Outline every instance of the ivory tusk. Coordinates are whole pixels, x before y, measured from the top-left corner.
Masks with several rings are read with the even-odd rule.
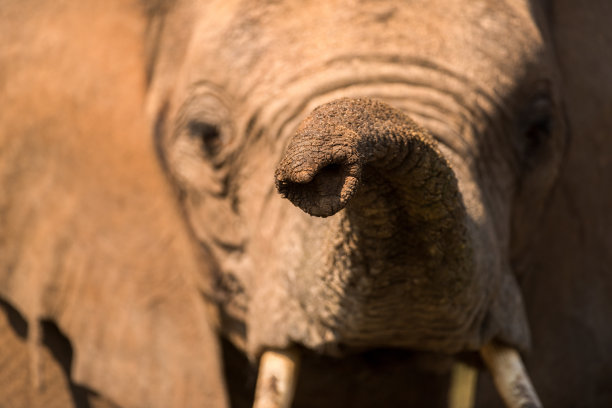
[[[291,349],[289,350],[272,350],[264,352],[260,361],[253,408],[289,408],[292,403],[296,382],[300,356],[296,350]]]
[[[515,349],[498,344],[490,343],[480,349],[481,355],[493,378],[497,390],[508,408],[541,408],[542,406],[540,401],[527,374],[519,354]]]
[[[475,394],[478,376],[478,371],[476,368],[461,362],[455,362],[452,370],[448,401],[448,408],[474,408]]]

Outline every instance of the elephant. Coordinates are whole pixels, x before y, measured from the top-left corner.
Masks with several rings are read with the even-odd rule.
[[[477,406],[610,406],[612,398],[607,382],[612,375],[611,330],[605,319],[612,307],[608,294],[612,278],[605,268],[612,248],[609,181],[612,173],[611,117],[612,85],[606,68],[612,63],[612,33],[607,27],[612,7],[600,0],[581,7],[569,1],[426,1],[348,0],[318,1],[158,0],[149,2],[45,0],[33,3],[4,0],[0,9],[0,285],[3,361],[14,361],[0,391],[11,406],[160,407],[445,406],[458,381],[457,366],[480,370],[478,386],[469,399]]]

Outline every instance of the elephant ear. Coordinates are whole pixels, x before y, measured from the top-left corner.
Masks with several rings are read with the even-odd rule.
[[[612,388],[605,386],[612,377],[612,326],[609,321],[612,308],[612,275],[610,271],[612,248],[612,127],[612,29],[612,3],[608,0],[581,2],[569,0],[550,1],[542,25],[555,52],[561,79],[560,89],[564,102],[570,141],[556,187],[543,217],[538,240],[532,247],[530,257],[524,263],[523,293],[532,332],[532,350],[525,361],[544,406],[612,406]],[[492,406],[492,401],[481,401],[482,406]]]
[[[102,0],[25,2],[8,0],[0,12],[0,214],[0,296],[26,318],[35,361],[44,361],[35,354],[41,353],[39,321],[52,320],[73,346],[72,381],[89,387],[122,407],[227,407],[221,367],[219,346],[198,288],[206,284],[206,265],[196,252],[157,159],[144,107],[146,77],[144,43],[145,20],[131,2]]]

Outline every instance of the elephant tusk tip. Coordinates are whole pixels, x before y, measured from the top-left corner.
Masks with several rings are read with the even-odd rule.
[[[498,344],[492,342],[482,347],[480,351],[483,359],[493,378],[497,390],[508,408],[541,408],[542,406],[524,366],[518,351],[511,347]]]
[[[263,353],[260,361],[253,408],[288,408],[291,406],[297,378],[297,372],[299,367],[300,355],[298,351],[294,349],[286,349],[284,350],[270,350]]]

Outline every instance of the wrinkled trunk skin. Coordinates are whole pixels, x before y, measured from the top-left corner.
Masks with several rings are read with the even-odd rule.
[[[336,215],[312,227],[305,240],[314,252],[307,251],[301,263],[297,297],[310,321],[308,332],[293,331],[293,340],[330,353],[341,353],[345,348],[400,347],[453,353],[467,349],[474,350],[499,333],[499,326],[484,320],[491,317],[491,296],[496,290],[494,272],[477,267],[481,261],[475,251],[481,244],[480,232],[471,224],[451,165],[440,152],[431,135],[398,110],[376,100],[344,98],[319,107],[303,122],[290,142],[276,172],[276,185],[279,192],[308,214],[321,217]],[[525,331],[508,335],[504,340],[523,346],[528,342]],[[318,328],[318,335],[312,335],[312,327]]]

